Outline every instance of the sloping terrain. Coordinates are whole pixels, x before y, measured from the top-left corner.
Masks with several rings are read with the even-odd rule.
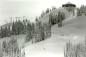
[[[86,32],[86,18],[85,20],[86,16],[80,16],[78,17],[77,17],[68,21],[63,22],[63,27],[60,28],[59,29],[57,24],[53,26],[51,30],[52,34],[51,37],[45,40],[34,44],[30,44],[23,49],[21,50],[24,51],[25,51],[25,57],[64,57],[64,52],[66,41],[67,43],[70,39],[72,43],[72,40],[74,44],[76,44],[84,39],[84,37],[86,34],[85,30]],[[13,37],[20,39],[18,41],[20,46],[25,43],[24,42],[25,35],[21,35],[17,36],[13,35],[15,36],[11,36],[10,38],[14,38]],[[0,40],[1,43],[3,41],[1,40]],[[9,37],[6,38],[7,39],[9,39]],[[4,40],[5,38],[2,39]]]
[[[23,46],[25,42],[25,39],[26,35],[11,35],[13,36],[9,37],[0,38],[0,57],[2,57],[3,53],[2,52],[2,45],[3,41],[9,42],[7,41],[11,40],[9,39],[16,38],[18,42],[19,48],[22,48],[22,44]],[[4,55],[5,55],[5,54],[4,53]]]
[[[71,12],[69,12],[65,9],[63,8],[59,8],[54,10],[53,10],[50,12],[46,14],[42,17],[41,16],[40,21],[44,22],[48,22],[49,20],[49,15],[53,13],[53,14],[58,15],[59,10],[60,12],[64,12],[66,17],[66,19],[70,17],[71,17]]]
[[[61,29],[60,27],[59,29],[57,24],[52,27],[52,36],[48,39],[44,41],[42,41],[38,43],[29,45],[26,47],[25,48],[25,57],[64,57],[64,50],[66,42],[68,42],[70,39],[74,44],[78,44],[76,43],[83,41],[84,37],[86,32],[85,33],[86,29],[86,18],[85,20],[86,17],[85,16],[81,16],[74,19],[70,19],[72,20],[63,23],[64,25]]]
[[[70,34],[83,35],[85,36],[86,34],[85,30],[86,32],[86,16],[80,16],[78,17],[77,17],[73,19],[69,20],[71,21],[63,22],[63,27],[62,28],[58,28],[58,25],[53,26],[52,28],[53,32],[58,34],[61,33],[66,34]],[[56,29],[56,27],[57,27],[57,28]]]

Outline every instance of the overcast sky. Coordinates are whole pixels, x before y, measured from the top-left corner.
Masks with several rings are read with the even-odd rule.
[[[76,4],[79,8],[80,5],[84,5],[82,4],[86,5],[86,0],[0,0],[0,25],[1,25],[8,21],[9,18],[12,17],[21,16],[19,17],[25,16],[29,17],[29,18],[32,22],[35,18],[35,17],[40,15],[42,11],[46,9],[47,8],[51,8],[52,6],[56,6],[57,8],[61,6],[61,5],[66,3],[69,2]]]

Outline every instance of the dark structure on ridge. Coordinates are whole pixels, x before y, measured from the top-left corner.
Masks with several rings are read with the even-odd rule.
[[[62,7],[76,7],[76,5],[69,2],[67,3],[62,5]]]

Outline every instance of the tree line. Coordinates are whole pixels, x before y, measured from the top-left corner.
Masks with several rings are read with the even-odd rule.
[[[32,40],[32,44],[33,43],[39,42],[46,39],[51,36],[51,26],[47,23],[43,23],[37,18],[36,17],[35,23],[28,21],[30,20],[26,20],[20,21],[21,20],[13,22],[12,23],[11,29],[9,26],[3,27],[5,28],[1,27],[0,37],[1,35],[2,39],[4,37],[8,37],[12,35],[13,35],[17,36],[15,35],[25,34],[26,35],[25,42],[28,42]],[[2,54],[3,55],[0,55],[1,56],[7,56],[16,57],[14,56],[18,57],[21,57],[21,55],[24,56],[21,54],[21,50],[18,45],[19,45],[18,42],[18,38],[14,37],[16,38],[12,37],[11,38],[7,38],[7,40],[4,40],[2,43],[2,47],[1,45],[2,49],[1,48],[2,52],[1,50]]]
[[[32,42],[38,42],[44,40],[49,37],[51,36],[51,26],[47,23],[43,23],[40,21],[39,20],[37,17],[36,22],[36,23],[32,25],[31,29],[28,33],[27,37],[26,38],[26,42],[31,40],[32,38]],[[33,28],[33,29],[32,30],[32,28]]]
[[[31,20],[27,20],[27,19],[22,21],[20,20],[10,23],[13,25],[9,26],[3,26],[5,27],[1,26],[0,36],[1,38],[6,37],[8,37],[12,35],[18,35],[23,34],[27,35],[26,40],[26,42],[32,40],[32,38],[35,42],[43,40],[48,37],[51,36],[51,26],[47,23],[43,23],[40,21],[39,20],[37,17],[34,23],[32,22],[29,21]]]
[[[52,12],[49,16],[49,24],[51,25],[58,24],[58,27],[62,27],[62,22],[65,18],[65,14],[64,13],[59,11],[58,14],[59,15],[52,14]]]
[[[81,6],[80,8],[77,8],[77,16],[80,16],[85,15],[86,17],[86,6],[82,5]]]
[[[25,34],[27,29],[28,29],[28,24],[29,24],[28,20],[25,20],[21,21],[20,20],[10,23],[5,24],[5,25],[0,27],[0,36],[1,38],[6,37],[13,35]],[[27,25],[26,26],[26,24],[27,24]]]
[[[56,9],[58,9],[54,6],[51,8],[47,8],[44,12],[43,10],[40,16],[41,17],[43,17],[47,14]]]

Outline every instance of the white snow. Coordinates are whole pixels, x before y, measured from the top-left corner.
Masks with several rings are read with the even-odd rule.
[[[65,24],[66,25],[61,28],[58,28],[58,25],[53,26],[52,29],[52,36],[49,38],[45,40],[34,44],[30,44],[24,48],[25,52],[25,57],[64,57],[64,50],[66,42],[68,42],[70,39],[72,43],[73,42],[75,44],[76,44],[83,40],[86,33],[85,30],[86,32],[86,18],[85,20],[86,16],[85,18],[84,16],[82,21],[82,17],[79,17],[73,21],[72,19],[69,23]]]
[[[26,47],[25,48],[25,57],[64,57],[64,51],[65,43],[71,39],[73,40],[79,38],[79,36],[75,35],[64,35],[66,36],[52,34],[51,38],[44,40],[46,41],[41,41],[41,42],[29,45]]]

